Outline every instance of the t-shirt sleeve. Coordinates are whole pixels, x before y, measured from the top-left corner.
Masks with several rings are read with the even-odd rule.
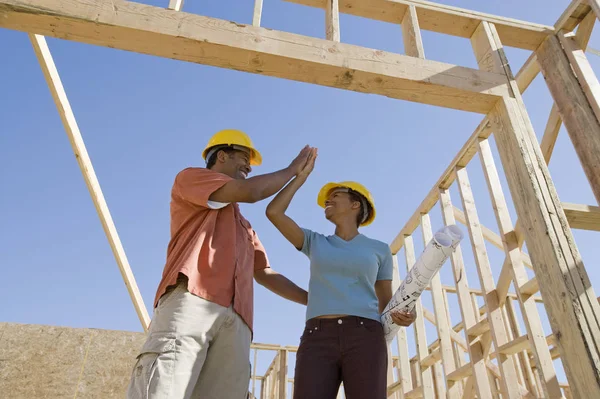
[[[233,179],[227,175],[202,168],[187,168],[180,172],[176,176],[173,188],[173,193],[184,200],[199,206],[212,209],[218,209],[228,204],[209,201],[209,198],[214,192]]]
[[[254,258],[254,271],[262,270],[270,267],[268,257],[265,249],[256,232],[253,229]]]
[[[307,256],[310,257],[311,249],[316,233],[311,230],[303,228],[301,228],[304,234],[304,239],[302,247],[300,250],[303,253]]]
[[[378,270],[377,280],[393,280],[393,256],[388,246],[386,244],[386,250],[379,266],[379,272]]]

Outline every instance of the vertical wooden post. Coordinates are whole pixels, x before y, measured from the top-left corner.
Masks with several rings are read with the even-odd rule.
[[[441,278],[439,273],[432,279],[431,286],[431,290],[437,331],[440,341],[440,351],[445,375],[448,375],[456,370],[456,366],[450,334],[451,325],[447,317],[446,303],[443,296]],[[423,241],[425,246],[430,242],[433,236],[430,219],[428,214],[421,215],[421,228],[423,237]],[[448,393],[442,391],[440,397],[456,398],[460,397],[461,384],[454,384],[448,387]]]
[[[598,203],[600,203],[600,86],[584,53],[572,38],[563,38],[561,47],[558,37],[550,36],[542,44],[537,51],[537,58],[543,75],[567,130]]]
[[[339,14],[339,0],[326,0],[326,38],[333,41],[340,42],[340,37]]]
[[[530,360],[528,351],[523,351],[518,354],[520,360],[525,387],[537,397],[541,397],[542,393],[536,383]],[[517,319],[512,299],[505,302],[505,309],[508,317],[509,325],[513,333],[514,338],[521,336],[520,328]]]
[[[263,1],[264,0],[255,0],[253,15],[253,20],[252,25],[256,27],[260,27],[262,15]]]
[[[287,350],[283,349],[279,349],[279,359],[278,376],[277,378],[279,382],[278,399],[287,399],[287,360],[288,356]]]
[[[493,157],[488,139],[479,141],[479,152],[484,173],[488,186],[494,210],[507,257],[511,265],[514,282],[528,334],[538,367],[542,372],[545,383],[542,387],[547,397],[555,397],[559,396],[560,389],[545,336],[535,300],[532,295],[524,295],[520,289],[528,280],[527,273],[523,265],[520,248],[515,237],[514,230]]]
[[[115,258],[139,319],[145,332],[147,332],[150,322],[150,318],[137,285],[115,226],[86,148],[85,144],[61,81],[59,74],[44,36],[30,34],[29,37],[57,108],[81,171]]]
[[[417,351],[418,364],[422,380],[423,395],[427,398],[434,398],[434,388],[432,371],[431,367],[423,368],[421,363],[429,354],[426,336],[423,312],[421,300],[417,300],[415,310],[416,310],[417,318],[414,323],[415,339]],[[415,264],[416,260],[412,235],[407,235],[404,244],[406,261],[407,271]]]
[[[416,57],[423,59],[425,58],[424,49],[416,9],[414,5],[408,5],[402,23],[402,31],[404,44],[405,54],[409,56]]]
[[[483,347],[481,340],[472,341],[469,336],[468,330],[476,324],[473,306],[471,300],[468,283],[460,244],[451,256],[451,260],[460,308],[464,324],[465,334],[468,341],[470,362],[473,369],[474,381],[479,399],[492,398],[486,363],[486,357],[484,353],[487,349]],[[456,224],[453,207],[448,189],[440,189],[440,204],[442,211],[443,220],[446,225]],[[468,394],[468,389],[464,394]]]
[[[168,8],[177,11],[181,11],[183,6],[184,0],[170,0],[169,3]]]
[[[412,390],[413,386],[411,374],[410,359],[408,349],[408,343],[406,335],[406,328],[400,328],[396,336],[398,354],[399,358],[399,379],[402,385],[398,395],[399,399],[404,399],[404,394]],[[396,254],[393,254],[393,261],[394,271],[392,287],[394,292],[399,288],[400,284],[399,269],[398,258]]]
[[[599,351],[600,327],[597,317],[600,313],[599,305],[577,249],[568,223],[531,126],[528,116],[517,99],[504,98],[499,101],[491,115],[497,144],[519,219],[523,222],[526,241],[549,317],[570,384],[576,397],[600,397],[600,355]],[[511,247],[516,243],[510,242]]]
[[[487,317],[502,378],[502,388],[503,398],[521,398],[516,370],[512,356],[508,356],[499,351],[499,347],[509,342],[506,332],[501,308],[499,302],[483,235],[479,221],[471,188],[466,168],[459,168],[457,172],[458,185],[464,209],[475,260],[487,310]]]
[[[258,350],[256,347],[254,350],[253,364],[252,367],[252,393],[254,397],[255,395],[256,381],[256,372],[257,362]]]

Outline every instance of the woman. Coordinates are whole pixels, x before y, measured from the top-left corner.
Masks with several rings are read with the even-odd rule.
[[[358,228],[372,223],[376,214],[373,200],[370,194],[361,184],[354,182],[330,183],[323,187],[318,196],[318,204],[325,209],[325,217],[336,226],[334,235],[326,236],[300,227],[285,213],[295,193],[302,186],[313,169],[317,154],[314,148],[305,167],[272,201],[267,208],[267,217],[290,243],[310,258],[310,277],[305,328],[301,338],[296,363],[294,391],[294,399],[335,399],[342,381],[347,399],[383,399],[387,397],[386,389],[388,354],[380,315],[392,296],[391,284],[393,269],[392,255],[388,245],[360,234]],[[397,312],[391,316],[396,324],[407,327],[415,320],[416,314]]]

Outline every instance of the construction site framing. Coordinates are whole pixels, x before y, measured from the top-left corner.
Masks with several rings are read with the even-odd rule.
[[[256,0],[252,26],[182,12],[183,0],[171,0],[166,9],[123,0],[0,0],[0,27],[28,32],[136,311],[146,332],[150,319],[132,273],[44,36],[276,77],[483,114],[484,119],[389,246],[395,255],[404,248],[406,268],[416,262],[413,233],[419,226],[425,243],[433,237],[428,213],[439,203],[445,224],[461,223],[466,225],[482,290],[469,288],[460,246],[451,258],[455,286],[443,286],[438,274],[431,285],[433,312],[417,304],[418,317],[414,327],[417,357],[409,358],[406,329],[401,329],[394,341],[399,354],[390,358],[388,395],[395,398],[561,398],[600,398],[600,307],[570,229],[600,230],[600,210],[597,206],[561,203],[547,167],[562,122],[568,133],[596,199],[600,203],[600,85],[584,53],[600,9],[600,0],[573,0],[553,26],[540,25],[419,0],[288,0],[325,10],[326,40],[261,28],[262,0]],[[405,55],[340,43],[339,13],[346,13],[402,26]],[[421,29],[470,39],[479,70],[425,59]],[[296,348],[253,343],[253,350],[273,350],[277,353],[265,376],[252,375],[252,396],[257,381],[261,381],[261,398],[286,398],[293,379],[288,376],[287,354]],[[541,71],[554,101],[542,141],[538,143],[521,95]],[[480,224],[466,166],[477,154],[480,158],[500,235]],[[511,219],[488,138],[493,134],[518,219]],[[511,71],[503,46],[531,50],[531,55],[516,76]],[[506,254],[500,277],[494,281],[485,244],[499,248]],[[462,320],[452,326],[447,295],[457,296]],[[538,308],[539,301],[543,303],[553,332],[549,336],[544,333]],[[560,357],[568,383],[559,382],[553,362]],[[449,189],[457,184],[463,211],[453,205]],[[435,325],[438,336],[429,343],[425,333],[425,320]],[[526,331],[520,331],[514,304],[519,305]],[[401,282],[397,258],[394,290]],[[484,298],[484,307],[477,306],[476,295]],[[529,279],[525,268],[534,270],[535,278]]]

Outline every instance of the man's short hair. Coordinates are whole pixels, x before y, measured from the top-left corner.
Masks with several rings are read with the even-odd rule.
[[[207,160],[206,169],[211,169],[216,163],[217,158],[218,154],[220,151],[224,151],[226,154],[230,154],[236,151],[238,151],[231,146],[225,146],[223,147],[218,149],[211,154]]]

